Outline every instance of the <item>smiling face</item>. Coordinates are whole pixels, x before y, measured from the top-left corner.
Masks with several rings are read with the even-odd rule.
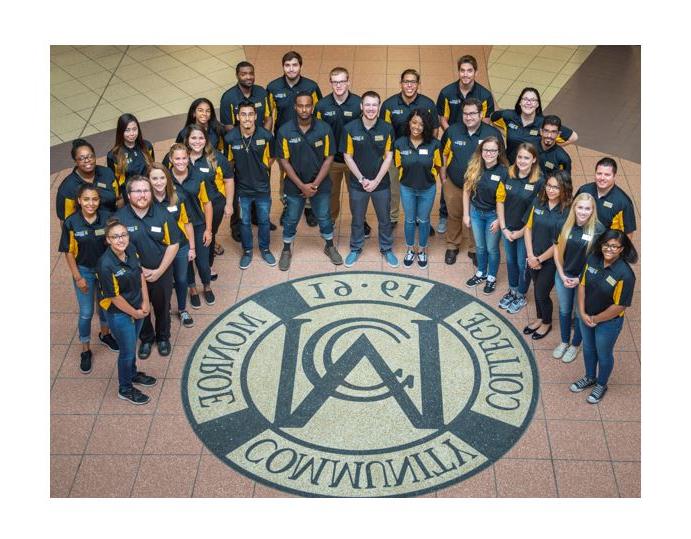
[[[119,224],[110,228],[105,240],[116,254],[122,254],[126,249],[129,243],[129,233],[124,225]]]
[[[238,114],[239,124],[242,129],[247,131],[251,131],[255,125],[257,115],[256,111],[254,107],[244,106],[239,109]]]
[[[424,124],[423,120],[420,116],[416,115],[410,119],[409,124],[410,133],[411,137],[416,138],[421,138],[423,134],[424,128]]]
[[[194,113],[195,115],[195,122],[203,126],[207,125],[211,116],[211,107],[206,103],[203,102],[196,106]]]
[[[476,72],[472,64],[468,63],[462,63],[459,70],[459,80],[461,81],[462,85],[467,87],[473,83],[475,79],[475,74]]]
[[[417,78],[414,74],[406,73],[400,83],[402,92],[404,96],[408,99],[413,99],[416,95],[418,91],[419,83]]]
[[[610,264],[614,262],[618,259],[621,254],[623,248],[621,244],[617,239],[611,239],[602,244],[602,252],[605,263]]]
[[[294,58],[283,63],[283,67],[284,73],[286,77],[289,81],[294,81],[298,79],[300,75],[301,71],[301,67],[299,62],[297,58]]]
[[[483,160],[485,164],[485,168],[490,168],[497,164],[499,148],[497,143],[494,140],[483,143],[481,153]]]
[[[536,161],[536,158],[528,151],[524,149],[520,149],[517,153],[516,159],[515,163],[519,171],[523,177],[527,176],[530,172],[533,165]]]
[[[174,170],[181,175],[186,173],[188,168],[189,162],[189,157],[187,152],[183,150],[174,150],[171,160]]]
[[[477,106],[470,104],[472,105],[463,106],[462,110],[463,118],[463,122],[469,131],[475,131],[479,126],[481,122],[480,112]]]
[[[188,139],[188,145],[196,154],[200,154],[204,149],[206,145],[206,136],[204,132],[200,130],[195,129],[190,132]]]
[[[165,192],[167,184],[167,178],[163,170],[155,168],[150,171],[149,177],[155,194],[159,196],[165,195]]]
[[[593,200],[582,200],[577,202],[575,206],[574,211],[576,218],[576,223],[580,226],[582,226],[589,220],[593,213],[594,209]]]
[[[528,116],[534,114],[537,109],[539,105],[539,101],[538,97],[536,93],[532,91],[525,91],[521,97],[520,102],[520,106],[522,113]]]
[[[246,67],[241,67],[238,71],[237,77],[239,85],[247,89],[251,88],[255,81],[255,75],[253,67],[245,66]]]
[[[333,93],[336,97],[341,98],[348,92],[350,85],[348,74],[344,72],[339,71],[332,74],[330,78],[330,82],[332,89]]]
[[[373,96],[366,96],[361,103],[361,109],[363,113],[363,117],[370,121],[372,121],[376,119],[379,113],[380,105],[380,100]]]
[[[615,182],[615,174],[612,166],[600,165],[596,167],[595,176],[595,180],[598,190],[602,192],[607,191],[613,187]]]
[[[85,189],[79,197],[78,202],[83,214],[87,216],[93,216],[98,209],[100,202],[100,195],[96,189]]]
[[[141,210],[146,210],[150,207],[152,200],[152,195],[150,186],[148,182],[139,180],[141,181],[131,181],[131,187],[128,193],[129,202],[133,208]]]
[[[96,165],[95,160],[95,156],[90,147],[86,146],[79,146],[75,152],[75,161],[78,171],[86,175],[92,174],[95,170]]]
[[[561,188],[559,181],[553,177],[549,177],[545,185],[545,190],[548,201],[553,203],[558,202],[560,198]]]
[[[550,148],[555,144],[560,132],[556,125],[548,124],[543,126],[540,130],[542,145],[546,148]]]

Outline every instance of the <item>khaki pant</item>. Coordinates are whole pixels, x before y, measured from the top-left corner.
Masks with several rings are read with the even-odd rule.
[[[392,163],[389,169],[389,174],[391,187],[390,188],[391,193],[390,216],[391,222],[395,223],[399,221],[400,205],[400,190],[399,173],[398,168],[394,165],[392,159]]]
[[[475,252],[475,243],[471,228],[466,228],[463,224],[463,189],[458,187],[448,178],[446,182],[443,186],[444,195],[448,212],[446,238],[447,249],[461,249],[464,234],[467,239],[468,251]]]
[[[343,181],[348,182],[349,168],[343,163],[334,161],[329,169],[329,173],[332,183],[330,206],[331,217],[334,222],[336,221],[340,213],[340,200]]]

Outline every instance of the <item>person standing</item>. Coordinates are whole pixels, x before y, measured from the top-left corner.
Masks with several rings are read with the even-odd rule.
[[[258,239],[260,252],[263,260],[270,266],[276,265],[276,260],[270,250],[270,224],[269,217],[271,206],[270,170],[274,160],[273,150],[274,142],[272,134],[266,129],[257,125],[257,109],[251,101],[245,101],[240,103],[237,109],[237,119],[240,125],[226,134],[225,138],[228,154],[228,160],[233,167],[240,213],[240,228],[243,253],[239,266],[243,271],[251,264],[253,253],[253,241],[251,223],[252,207],[256,212],[258,227]]]
[[[314,103],[312,94],[308,92],[299,92],[295,99],[295,108],[297,119],[287,122],[279,129],[276,141],[277,155],[286,174],[285,192],[287,207],[283,237],[284,244],[279,263],[279,270],[288,271],[292,258],[291,246],[296,236],[297,224],[307,199],[311,199],[314,213],[319,225],[320,234],[325,241],[324,252],[335,266],[344,263],[333,241],[333,224],[330,213],[331,181],[328,174],[334,156],[333,135],[327,123],[313,117]]]
[[[361,97],[350,92],[350,82],[348,70],[342,67],[335,67],[330,71],[329,78],[332,89],[332,93],[319,100],[315,107],[316,117],[326,122],[330,127],[334,136],[334,145],[335,151],[334,160],[329,170],[329,176],[332,182],[330,208],[331,220],[335,223],[340,213],[340,203],[343,180],[347,178],[348,170],[340,150],[345,124],[359,117],[361,113]]]
[[[107,155],[107,165],[113,172],[119,187],[120,194],[125,198],[126,194],[125,183],[131,177],[137,175],[145,175],[148,167],[155,159],[152,143],[143,138],[139,122],[133,114],[125,113],[119,117],[116,126],[115,143]]]
[[[350,251],[344,263],[347,268],[353,266],[360,257],[365,238],[365,216],[371,198],[378,220],[378,229],[379,249],[389,267],[398,267],[399,261],[392,251],[393,241],[390,207],[391,202],[389,168],[393,159],[394,130],[392,126],[380,117],[381,98],[377,92],[368,91],[363,94],[361,103],[362,117],[346,124],[341,142],[341,151],[350,172],[348,186],[349,200],[352,217],[351,226]]]
[[[482,121],[483,103],[474,97],[468,97],[460,108],[462,112],[462,123],[451,123],[442,136],[441,143],[443,158],[443,165],[440,172],[448,216],[448,227],[446,233],[446,244],[445,263],[451,265],[455,263],[463,241],[463,195],[464,177],[470,160],[479,144],[490,135],[502,141],[502,136],[498,129]],[[467,238],[468,248],[468,255],[476,266],[475,244],[471,232]]]

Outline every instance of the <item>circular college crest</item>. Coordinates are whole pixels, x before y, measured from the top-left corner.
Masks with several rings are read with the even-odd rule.
[[[358,497],[418,495],[456,483],[484,469],[508,451],[521,436],[532,418],[538,394],[537,370],[531,352],[515,328],[493,309],[457,288],[424,279],[380,272],[345,272],[312,276],[273,286],[237,304],[220,316],[200,337],[190,353],[182,379],[182,399],[189,421],[205,445],[219,458],[244,475],[278,489],[302,495]]]

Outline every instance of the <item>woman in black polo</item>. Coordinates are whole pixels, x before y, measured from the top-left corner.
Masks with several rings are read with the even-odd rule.
[[[63,221],[70,215],[76,211],[76,200],[79,187],[86,184],[96,186],[100,196],[100,208],[113,213],[117,208],[116,201],[118,197],[119,189],[113,173],[110,169],[96,164],[95,150],[89,142],[83,139],[77,139],[72,142],[71,156],[75,163],[73,171],[63,180],[58,188],[56,196],[56,213],[59,220]]]
[[[209,192],[213,192],[214,187],[200,175],[192,175],[189,166],[189,150],[186,145],[179,143],[174,143],[164,161],[168,161],[171,174],[175,185],[185,192],[187,203],[186,208],[189,221],[192,225],[194,242],[190,242],[195,246],[195,255],[194,259],[203,287],[205,298],[213,297],[213,292],[210,285],[211,279],[211,271],[209,265],[209,250],[212,238],[213,210]],[[202,306],[196,286],[194,273],[191,260],[188,264],[187,283],[190,295],[190,305],[197,310]]]
[[[608,229],[597,240],[584,268],[578,289],[578,301],[579,315],[583,340],[583,354],[585,366],[585,376],[572,384],[569,389],[573,392],[582,392],[586,387],[595,386],[586,401],[595,405],[601,400],[607,390],[607,383],[614,366],[614,346],[623,326],[625,308],[631,305],[636,278],[630,266],[638,261],[638,253],[626,234],[618,230]]]
[[[155,160],[153,146],[148,140],[143,139],[141,129],[137,119],[133,114],[125,113],[118,118],[115,136],[115,143],[107,155],[107,165],[113,172],[119,185],[120,195],[126,196],[125,187],[126,180],[135,175],[145,175],[149,165]]]
[[[155,329],[149,316],[144,320],[140,337],[142,342],[138,353],[140,359],[148,359],[155,339],[159,355],[167,356],[171,353],[170,332],[170,301],[173,289],[173,277],[172,264],[179,247],[180,233],[177,224],[167,211],[153,203],[152,185],[147,176],[133,176],[126,184],[129,202],[114,215],[126,226],[129,233],[130,242],[134,245],[141,261],[142,269],[155,318]]]
[[[544,179],[540,170],[537,150],[532,144],[522,143],[518,147],[517,155],[515,163],[509,167],[509,173],[505,185],[506,196],[504,202],[497,202],[497,212],[502,233],[509,285],[509,290],[500,300],[499,307],[513,314],[521,310],[527,303],[525,296],[528,289],[528,282],[526,278],[526,253],[524,237],[524,226],[523,217],[544,185]]]
[[[212,238],[209,253],[209,266],[213,267],[214,258],[216,253],[215,244],[216,234],[225,215],[232,216],[233,212],[232,203],[234,191],[233,169],[225,156],[220,152],[212,147],[203,128],[195,123],[186,127],[184,142],[188,149],[191,168],[190,174],[195,177],[199,177],[206,182],[209,188],[209,197],[211,201],[213,210],[212,231]],[[204,295],[206,303],[211,305],[216,301],[212,292],[209,296],[205,291]]]
[[[572,194],[572,185],[570,175],[567,171],[559,171],[547,178],[543,187],[526,214],[525,240],[527,261],[530,277],[534,284],[537,319],[524,328],[523,333],[535,340],[543,339],[551,331],[553,305],[550,295],[554,282],[556,269],[553,258],[554,248],[554,241],[562,227],[569,211]]]
[[[394,147],[394,162],[399,172],[400,196],[405,215],[405,225],[404,229],[407,248],[403,261],[405,267],[410,267],[417,257],[419,267],[425,268],[428,264],[427,247],[430,230],[430,216],[436,193],[436,182],[441,164],[440,143],[433,135],[433,124],[431,116],[427,110],[415,108],[409,115],[405,128],[405,135],[396,140]],[[415,249],[416,222],[419,224],[418,249]]]
[[[187,195],[182,187],[174,183],[168,170],[163,164],[154,162],[150,166],[147,174],[151,182],[153,191],[153,201],[167,211],[176,222],[181,232],[180,237],[180,246],[173,262],[173,276],[178,308],[178,316],[183,326],[188,328],[194,325],[193,319],[186,309],[187,293],[188,266],[196,257],[195,241],[193,226],[188,217],[187,210]]]
[[[561,341],[553,351],[553,357],[567,363],[573,361],[578,353],[582,338],[578,319],[573,320],[573,314],[577,289],[582,271],[585,265],[587,256],[590,252],[598,237],[604,232],[605,228],[598,220],[595,198],[587,193],[581,193],[575,197],[568,216],[561,230],[555,243],[554,259],[556,267],[555,284],[559,305],[559,316],[561,336]],[[573,325],[573,339],[571,339],[571,329]]]
[[[97,272],[100,290],[100,305],[105,311],[109,325],[119,345],[118,366],[118,397],[137,405],[146,404],[151,399],[132,385],[152,386],[156,384],[156,379],[136,370],[136,342],[144,320],[149,315],[149,297],[139,258],[135,248],[129,241],[128,229],[115,218],[110,218],[105,228],[105,237],[108,247],[97,263]]]
[[[79,187],[76,197],[77,211],[69,216],[62,224],[62,232],[58,251],[64,253],[66,262],[71,273],[79,307],[78,330],[82,350],[80,360],[80,370],[84,375],[92,371],[92,352],[90,348],[91,324],[97,292],[96,266],[99,258],[106,250],[104,231],[109,212],[99,209],[100,197],[98,190],[92,185],[85,184]],[[105,314],[101,308],[96,306],[100,322],[99,339],[112,350],[117,351],[119,346],[111,334]]]
[[[485,281],[483,292],[488,295],[495,291],[499,259],[500,226],[497,214],[497,203],[505,200],[505,183],[508,177],[508,163],[505,156],[503,142],[496,137],[490,135],[479,144],[469,162],[465,175],[463,198],[464,214],[463,220],[466,227],[472,226],[473,235],[476,244],[477,268],[476,274],[465,282],[467,287],[474,287]]]

